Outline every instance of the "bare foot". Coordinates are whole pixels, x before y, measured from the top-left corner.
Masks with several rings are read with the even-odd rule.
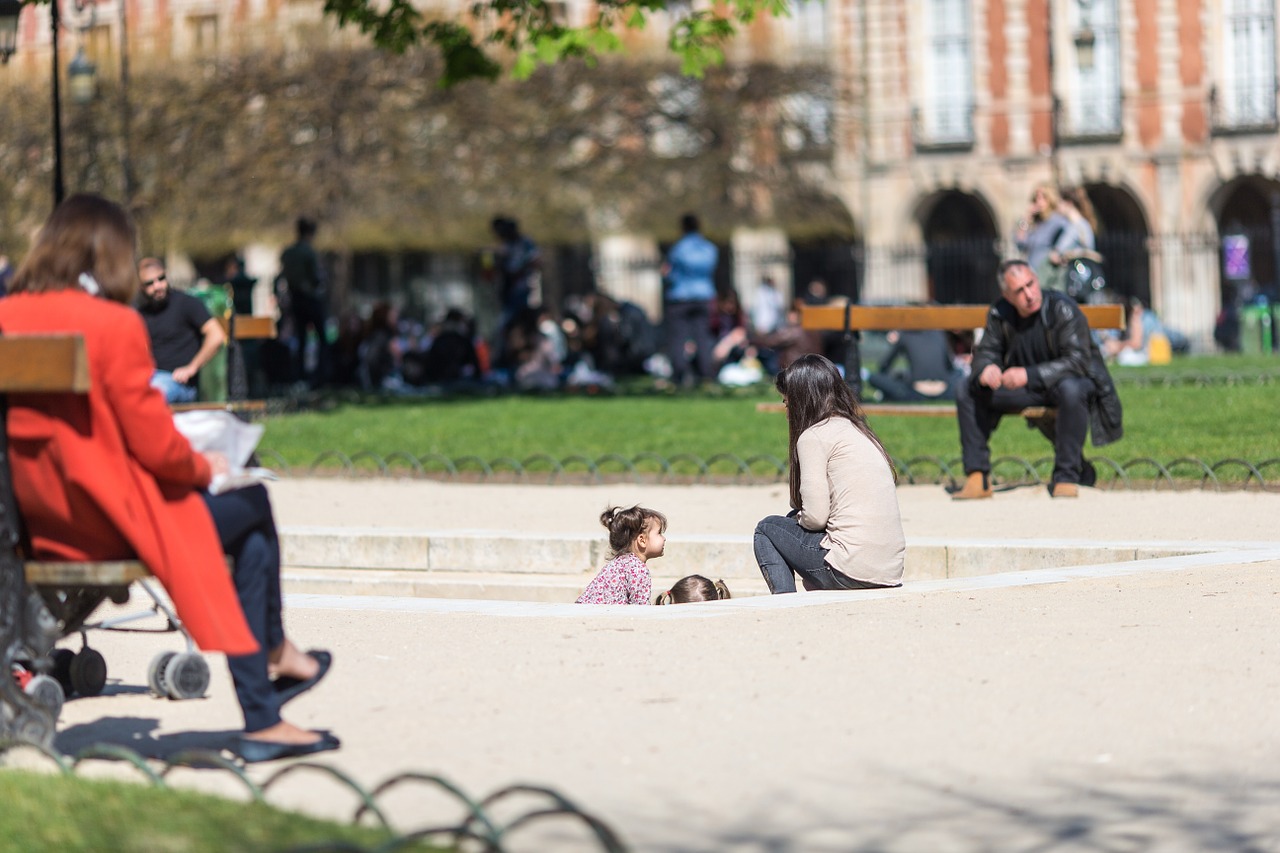
[[[269,675],[273,678],[282,677],[289,677],[304,681],[312,678],[318,673],[320,666],[319,662],[313,657],[299,650],[290,640],[286,639],[280,646],[270,652],[268,658],[268,665]]]
[[[281,720],[280,722],[270,727],[242,735],[246,739],[276,743],[299,744],[311,744],[320,741],[322,737],[321,733],[302,729],[289,722]]]

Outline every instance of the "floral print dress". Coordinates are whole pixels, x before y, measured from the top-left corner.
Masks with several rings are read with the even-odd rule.
[[[604,604],[649,605],[652,588],[652,579],[646,563],[633,553],[627,553],[616,557],[604,566],[579,597],[575,603]]]

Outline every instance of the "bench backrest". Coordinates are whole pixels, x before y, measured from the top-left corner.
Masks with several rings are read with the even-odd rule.
[[[87,393],[90,386],[90,375],[84,339],[79,335],[0,335],[0,393],[27,392],[60,392]]]
[[[990,305],[966,304],[966,305],[848,306],[849,328],[853,330],[923,330],[930,329],[953,330],[984,328]],[[844,330],[846,306],[806,306],[802,307],[802,327],[812,330]],[[1124,307],[1117,304],[1079,306],[1092,328],[1124,329]]]
[[[242,340],[275,339],[277,335],[277,325],[275,317],[243,314],[238,314],[234,316],[235,328],[235,339]],[[229,335],[230,320],[226,317],[219,317],[218,319],[225,333]]]

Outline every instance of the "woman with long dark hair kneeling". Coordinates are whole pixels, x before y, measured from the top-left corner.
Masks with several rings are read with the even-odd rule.
[[[790,515],[765,517],[755,528],[754,553],[771,594],[796,592],[796,575],[808,590],[858,589],[900,586],[903,573],[905,545],[896,493],[896,472],[887,452],[866,421],[865,415],[834,363],[819,354],[803,355],[777,376],[776,385],[785,402],[789,431]]]

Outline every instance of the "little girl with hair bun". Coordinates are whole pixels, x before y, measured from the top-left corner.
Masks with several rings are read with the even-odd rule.
[[[731,599],[730,591],[723,580],[712,581],[700,575],[690,575],[679,580],[667,591],[659,594],[654,601],[654,605],[665,605]]]
[[[663,555],[667,520],[661,512],[637,506],[629,508],[610,507],[601,514],[600,521],[608,530],[612,559],[603,567],[578,598],[575,603],[648,605],[652,589],[652,580],[646,561]]]

